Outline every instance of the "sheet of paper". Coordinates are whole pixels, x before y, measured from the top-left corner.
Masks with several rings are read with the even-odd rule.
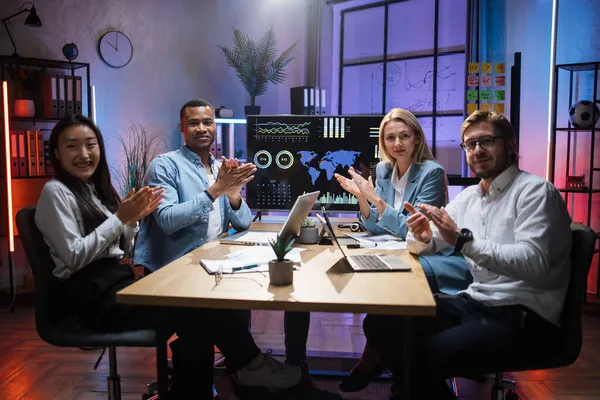
[[[238,261],[242,261],[247,264],[269,263],[268,261],[275,259],[275,254],[270,246],[249,246],[228,254],[226,256],[227,260]],[[291,260],[297,263],[301,263],[301,252],[305,250],[305,248],[294,247],[291,251],[287,253],[286,258]]]

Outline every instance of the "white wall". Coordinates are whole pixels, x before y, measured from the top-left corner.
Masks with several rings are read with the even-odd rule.
[[[304,71],[303,55],[306,30],[306,6],[303,0],[223,0],[215,1],[179,0],[101,0],[39,0],[35,2],[43,28],[24,27],[24,14],[11,20],[11,30],[21,56],[55,59],[64,59],[60,50],[66,42],[75,42],[80,52],[77,61],[91,63],[91,84],[96,86],[98,124],[108,139],[123,131],[133,123],[142,124],[152,130],[167,133],[171,138],[171,146],[179,145],[178,115],[181,105],[192,98],[205,98],[216,106],[225,105],[234,109],[236,116],[244,117],[244,104],[249,104],[249,98],[217,45],[232,47],[232,25],[257,41],[272,25],[276,33],[279,52],[299,40],[295,55],[296,59],[286,69],[288,76],[285,82],[277,86],[270,84],[266,94],[257,98],[263,114],[289,113],[289,88],[303,83]],[[121,30],[131,39],[135,53],[130,64],[121,69],[110,68],[101,61],[96,49],[98,40],[103,33],[113,29]],[[19,10],[22,0],[4,0],[0,6],[0,16],[9,15]],[[6,34],[0,31],[0,54],[12,54],[12,48]],[[118,152],[108,152],[109,161],[114,161]]]

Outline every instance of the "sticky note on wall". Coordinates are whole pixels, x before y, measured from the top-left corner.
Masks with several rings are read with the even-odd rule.
[[[490,90],[481,90],[480,93],[480,99],[483,100],[487,101],[491,100],[492,95]]]
[[[470,101],[477,101],[478,99],[478,91],[476,90],[468,90],[467,93],[467,100]]]
[[[505,63],[496,63],[494,66],[494,70],[495,74],[504,74],[505,72]]]
[[[479,73],[479,65],[480,64],[471,62],[469,63],[468,64],[468,73],[472,73],[476,74]]]
[[[492,63],[484,63],[480,64],[482,65],[481,69],[482,73],[492,73]]]
[[[492,86],[492,77],[488,75],[486,76],[481,76],[480,79],[480,86],[482,86],[487,87]]]
[[[469,115],[476,111],[478,109],[478,105],[475,103],[471,103],[467,104],[467,112]]]
[[[505,107],[504,103],[495,103],[494,106],[494,110],[495,112],[500,114],[504,114]]]
[[[505,90],[495,90],[494,93],[494,100],[497,101],[504,101],[505,99]]]
[[[480,110],[483,111],[487,112],[491,111],[491,105],[488,103],[482,103],[480,106]]]

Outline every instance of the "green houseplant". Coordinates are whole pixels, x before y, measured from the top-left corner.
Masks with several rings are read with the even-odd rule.
[[[166,148],[166,143],[164,143],[164,135],[159,133],[151,133],[143,126],[139,124],[134,124],[128,130],[126,135],[121,135],[117,137],[124,160],[113,169],[113,175],[117,181],[117,185],[123,197],[132,189],[138,190],[144,186],[144,179],[148,170],[150,163],[155,156],[159,154],[161,145]]]
[[[293,247],[295,239],[291,237],[284,238],[278,235],[276,240],[269,240],[270,244],[275,254],[276,259],[269,261],[269,275],[271,284],[280,286],[292,284],[293,282],[293,261],[285,258],[287,254]]]
[[[284,68],[294,59],[291,55],[296,46],[297,42],[290,46],[277,57],[276,37],[272,26],[257,43],[237,29],[232,27],[233,31],[233,45],[231,49],[219,45],[226,58],[228,65],[234,68],[242,84],[250,97],[250,106],[246,106],[246,114],[260,114],[260,107],[255,105],[255,98],[265,93],[269,82],[276,84],[282,83],[286,76]]]
[[[314,244],[318,243],[318,229],[316,226],[316,220],[312,218],[307,217],[301,222],[301,226],[299,238],[299,242],[305,244]]]

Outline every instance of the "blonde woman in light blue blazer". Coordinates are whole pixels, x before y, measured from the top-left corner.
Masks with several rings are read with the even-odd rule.
[[[379,135],[379,147],[382,160],[378,165],[376,171],[376,186],[372,183],[371,178],[365,179],[352,168],[348,171],[350,179],[336,173],[336,178],[343,188],[357,198],[360,209],[362,224],[372,233],[382,233],[391,232],[405,239],[407,233],[406,220],[409,214],[404,205],[405,201],[415,205],[423,203],[443,207],[448,201],[446,176],[443,167],[437,163],[427,145],[423,130],[417,118],[410,112],[401,108],[393,108],[381,121]],[[472,280],[468,267],[462,255],[455,254],[451,248],[450,251],[429,256],[420,256],[419,259],[426,275],[432,291],[453,294],[467,287]],[[360,362],[340,384],[340,390],[344,392],[353,392],[361,390],[377,375],[381,372],[377,365],[379,358],[370,348],[367,342]]]

